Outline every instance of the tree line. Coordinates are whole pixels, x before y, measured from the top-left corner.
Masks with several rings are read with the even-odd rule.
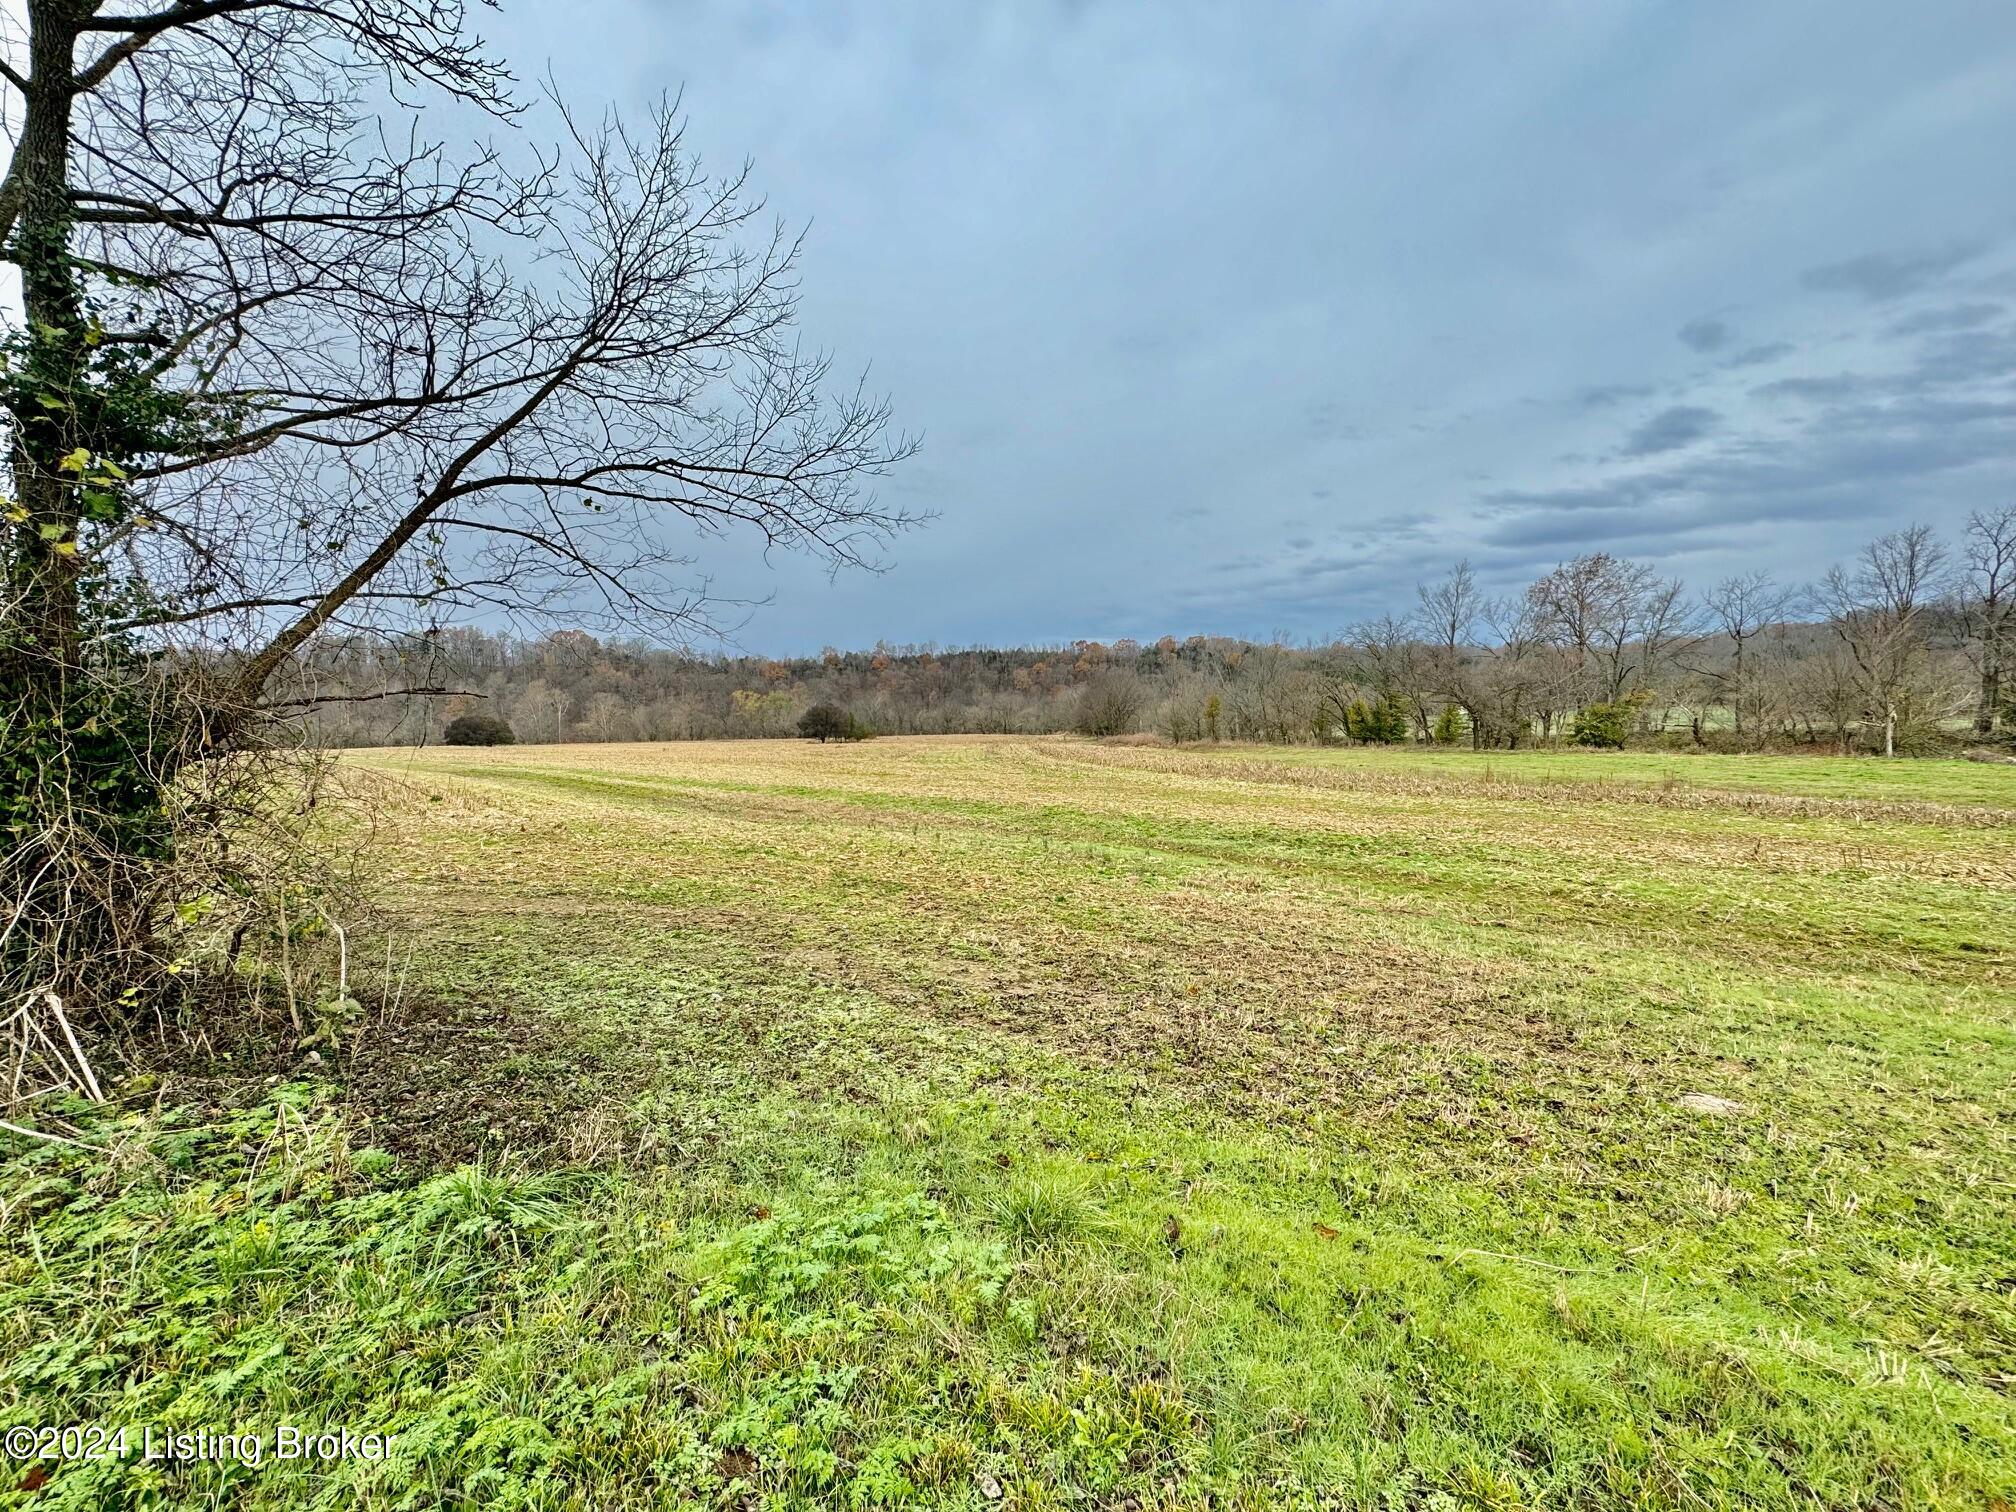
[[[1643,564],[1600,551],[1576,556],[1511,594],[1489,595],[1467,562],[1418,588],[1413,611],[1359,623],[1328,643],[1294,645],[1202,636],[989,649],[887,644],[798,658],[686,654],[569,630],[530,639],[466,628],[442,629],[393,644],[378,636],[329,641],[311,665],[320,698],[312,734],[328,745],[426,742],[473,709],[506,722],[520,742],[638,741],[795,736],[808,709],[832,706],[875,734],[1077,733],[1190,741],[1433,743],[1488,748],[1662,740],[1719,749],[1810,748],[1916,753],[2008,739],[2016,725],[2008,667],[2016,621],[2016,505],[1974,515],[1957,542],[1917,525],[1878,537],[1812,585],[1792,585],[1753,570],[1696,590]],[[379,699],[373,693],[416,684],[455,691]]]

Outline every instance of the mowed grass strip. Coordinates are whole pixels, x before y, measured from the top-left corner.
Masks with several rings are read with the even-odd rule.
[[[193,1401],[254,1416],[347,1401],[405,1433],[412,1459],[323,1485],[361,1505],[392,1505],[416,1483],[501,1505],[862,1505],[1968,1507],[2016,1497],[2015,1013],[2016,830],[1996,787],[1957,763],[1769,763],[1741,770],[1794,804],[1751,803],[1717,763],[1718,799],[1672,793],[1664,758],[1519,757],[1516,784],[1463,756],[1136,750],[1057,741],[951,739],[372,753],[350,759],[386,805],[380,865],[416,956],[408,991],[548,1026],[543,1049],[441,1072],[468,1095],[480,1164],[450,1188],[346,1155],[337,1118],[301,1158],[327,1175],[294,1259],[217,1280],[222,1231],[180,1221],[190,1184],[170,1171],[124,1196],[154,1239],[144,1265],[91,1289],[75,1203],[44,1213],[40,1268],[9,1273],[23,1302],[71,1286],[131,1402]],[[135,1321],[193,1291],[288,1342],[287,1351],[227,1382],[228,1328],[164,1348]],[[376,1305],[339,1278],[354,1264],[446,1321],[426,1344],[347,1344]],[[564,1103],[566,1137],[529,1152],[495,1111],[518,1098]],[[34,1380],[18,1401],[38,1414],[103,1407],[109,1388]],[[272,1478],[232,1493],[289,1506]],[[50,1348],[18,1322],[10,1351]],[[388,1055],[367,1029],[347,1056]]]

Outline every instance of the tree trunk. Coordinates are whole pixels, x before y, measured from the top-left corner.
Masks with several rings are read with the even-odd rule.
[[[24,321],[10,360],[6,392],[12,431],[8,461],[13,487],[6,593],[13,609],[0,633],[0,819],[4,819],[0,889],[15,920],[0,967],[8,994],[49,986],[73,1003],[84,994],[85,973],[113,936],[120,889],[98,844],[103,810],[125,798],[117,737],[100,735],[83,649],[79,469],[62,464],[77,447],[92,448],[95,420],[84,307],[69,248],[74,219],[68,182],[77,8],[60,0],[35,0],[30,9],[28,76],[18,142],[1,195],[9,234],[3,256],[19,270]]]
[[[1740,740],[1743,733],[1743,719],[1742,706],[1745,688],[1743,657],[1744,637],[1735,637],[1731,706],[1734,735]]]
[[[31,7],[31,75],[18,145],[6,188],[15,215],[6,256],[21,272],[26,354],[16,381],[10,462],[16,501],[27,518],[17,521],[10,587],[17,606],[18,627],[9,640],[10,659],[18,658],[19,685],[42,711],[60,710],[80,669],[79,609],[81,560],[76,552],[79,494],[60,464],[83,438],[86,367],[85,319],[69,247],[74,218],[67,179],[72,100],[70,80],[76,31],[61,0],[37,0]]]

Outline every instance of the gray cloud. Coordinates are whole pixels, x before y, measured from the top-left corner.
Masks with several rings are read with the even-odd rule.
[[[1974,302],[1946,306],[1920,311],[1894,323],[1889,329],[1890,334],[1897,336],[1972,329],[1991,322],[2003,313],[2003,307],[1994,303]]]
[[[1952,243],[1942,249],[1909,253],[1870,253],[1848,260],[1810,268],[1801,275],[1801,284],[1809,290],[1858,294],[1872,301],[1889,301],[1924,289],[1986,250],[1986,244],[1977,240]]]
[[[1635,428],[1624,444],[1622,455],[1635,458],[1654,455],[1683,448],[1705,437],[1716,427],[1719,417],[1714,410],[1694,405],[1671,406]]]
[[[1724,359],[1720,365],[1726,370],[1768,364],[1790,355],[1797,349],[1789,342],[1774,342],[1749,347]]]
[[[1890,370],[1790,376],[1760,385],[1751,391],[1754,397],[1768,401],[1836,402],[1859,398],[1907,398],[1958,388],[1993,386],[2016,381],[2016,326],[1998,330],[1942,331],[1905,350],[1906,360]]]
[[[632,111],[683,81],[692,143],[717,170],[754,159],[754,183],[777,213],[811,227],[802,268],[803,336],[849,378],[864,365],[927,450],[886,492],[938,513],[930,530],[897,541],[886,575],[840,574],[725,534],[693,549],[723,596],[763,601],[742,642],[761,651],[931,638],[948,643],[1199,632],[1319,632],[1410,604],[1413,582],[1468,554],[1497,592],[1536,562],[1596,546],[1636,552],[1706,577],[1757,565],[1799,577],[1854,549],[1856,532],[1917,517],[1947,529],[2016,490],[2007,404],[2016,367],[2016,181],[2003,160],[2016,128],[2016,96],[1980,82],[2016,76],[2016,7],[1977,5],[1943,25],[1898,28],[1893,0],[1835,0],[1820,49],[1806,9],[1785,6],[1479,7],[1457,28],[1443,7],[1145,7],[1047,0],[974,9],[914,0],[790,0],[753,9],[730,0],[602,0],[591,28],[568,6],[505,5],[485,25],[523,78],[550,71],[568,98]]]
[[[1594,510],[1616,507],[1624,496],[1637,494],[1642,485],[1631,479],[1612,486],[1565,487],[1545,490],[1503,489],[1487,494],[1479,502],[1482,513],[1486,516],[1540,510],[1557,513],[1581,510]]]
[[[1985,435],[1929,437],[1907,431],[1880,435],[1836,448],[1822,448],[1795,458],[1727,455],[1617,482],[1602,505],[1580,491],[1561,496],[1528,495],[1526,507],[1482,533],[1485,545],[1504,548],[1569,547],[1595,539],[1619,549],[1656,553],[1673,543],[1742,527],[1771,529],[1882,518],[1895,511],[1897,482],[1972,468],[1992,459],[1993,441]],[[1804,576],[1815,564],[1794,567],[1789,575]]]
[[[1757,387],[1754,394],[1792,412],[1791,423],[1768,440],[1730,434],[1682,459],[1652,467],[1619,470],[1607,478],[1548,489],[1501,490],[1477,500],[1486,545],[1509,551],[1559,550],[1595,538],[1623,551],[1672,552],[1693,541],[1711,549],[1735,532],[1829,531],[1914,511],[1940,496],[1996,498],[2016,486],[2016,462],[2007,441],[2016,423],[2016,386],[2005,364],[2000,382],[1982,383],[1980,374],[1991,367],[1985,350],[1969,349],[1963,362],[1948,361],[1948,339],[1932,339],[1891,371],[1793,377]],[[1828,537],[1851,550],[1852,540]]]
[[[1577,393],[1576,401],[1582,408],[1608,408],[1632,399],[1647,397],[1656,391],[1652,386],[1645,384],[1615,383],[1584,388]]]
[[[1911,370],[1918,381],[1929,384],[2006,381],[2016,377],[2016,326],[1995,330],[1976,330],[1944,334],[1931,338],[1920,349]]]
[[[1306,410],[1306,423],[1311,436],[1343,441],[1356,441],[1364,438],[1363,428],[1347,419],[1341,406],[1333,402],[1319,401],[1308,406]]]
[[[1722,320],[1708,317],[1699,317],[1688,322],[1679,328],[1677,334],[1682,343],[1698,353],[1712,353],[1726,346],[1734,335],[1732,328]]]
[[[1867,376],[1842,373],[1833,375],[1788,377],[1758,386],[1753,392],[1756,397],[1767,400],[1791,399],[1813,401],[1832,401],[1866,393],[1878,385]]]

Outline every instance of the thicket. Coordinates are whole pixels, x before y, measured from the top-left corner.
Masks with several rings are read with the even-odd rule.
[[[1574,713],[1571,728],[1572,741],[1577,745],[1600,749],[1623,749],[1627,742],[1636,710],[1628,701],[1592,703]]]
[[[830,740],[859,740],[868,734],[846,709],[832,704],[815,704],[800,717],[797,724],[798,733],[804,738],[816,740],[823,744]]]
[[[470,713],[458,716],[447,723],[442,736],[443,744],[463,746],[490,746],[516,744],[516,736],[508,722],[496,716],[483,713]]]

